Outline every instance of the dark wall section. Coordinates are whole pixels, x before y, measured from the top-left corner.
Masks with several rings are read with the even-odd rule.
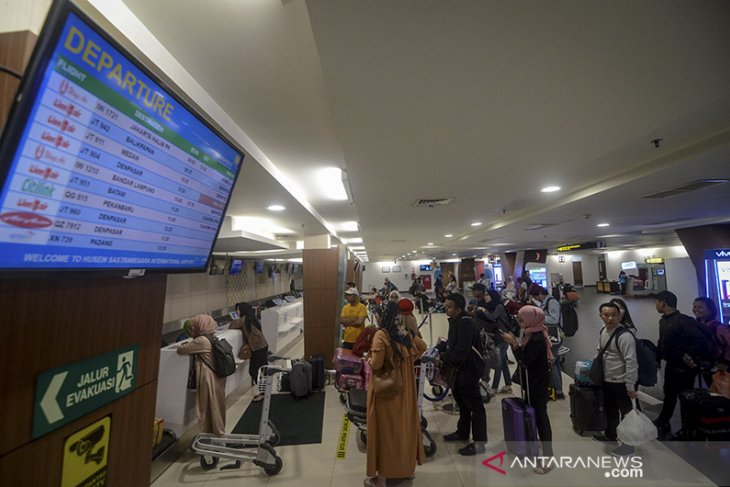
[[[696,271],[698,286],[701,295],[706,295],[704,259],[704,251],[707,250],[721,248],[730,248],[730,224],[716,224],[679,229],[675,230],[695,267]]]

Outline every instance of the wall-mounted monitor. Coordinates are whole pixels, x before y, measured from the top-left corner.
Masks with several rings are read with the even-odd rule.
[[[239,259],[233,259],[231,263],[231,265],[229,269],[229,275],[236,275],[241,274],[243,266],[243,260]]]
[[[635,269],[637,268],[637,265],[635,261],[629,261],[627,262],[622,262],[621,265],[622,270],[626,270]]]
[[[107,33],[70,1],[58,0],[52,6],[27,69],[0,142],[0,271],[66,270],[71,271],[140,269],[169,272],[205,271],[245,155],[229,138],[211,126],[203,114],[192,108],[148,66],[139,61],[122,45],[127,42],[117,33]]]
[[[263,274],[264,272],[264,261],[260,261],[262,260],[258,261],[255,261],[254,268],[255,275],[256,274]]]
[[[432,266],[429,264],[424,264],[420,265],[420,271],[424,272],[428,272],[432,271]]]

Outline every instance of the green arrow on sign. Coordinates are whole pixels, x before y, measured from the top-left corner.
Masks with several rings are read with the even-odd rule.
[[[44,372],[37,377],[36,385],[32,437],[37,438],[50,432],[133,391],[136,386],[136,376],[139,347],[135,345],[130,347],[93,357]]]

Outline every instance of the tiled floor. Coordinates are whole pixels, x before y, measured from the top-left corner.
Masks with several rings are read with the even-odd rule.
[[[429,431],[437,442],[437,453],[416,469],[415,479],[397,482],[391,481],[388,485],[429,487],[524,486],[653,486],[710,486],[715,484],[661,443],[654,442],[639,449],[637,454],[642,464],[642,478],[610,478],[610,468],[569,468],[566,462],[588,461],[588,456],[595,461],[614,461],[597,458],[608,455],[603,446],[589,438],[581,438],[571,430],[568,401],[550,402],[549,410],[555,442],[554,447],[556,457],[570,457],[563,460],[564,466],[542,476],[533,473],[532,469],[513,466],[514,456],[508,453],[502,468],[506,471],[504,475],[483,465],[483,460],[504,451],[500,403],[501,395],[487,404],[489,442],[486,454],[471,458],[461,457],[455,450],[462,445],[442,442],[442,434],[454,431],[457,418],[442,411],[439,404],[425,402],[425,414],[429,422]],[[327,387],[323,444],[279,447],[275,449],[284,461],[280,475],[269,477],[258,467],[246,462],[239,470],[219,471],[203,471],[196,456],[186,453],[167,469],[152,485],[156,487],[184,485],[192,487],[263,486],[361,486],[365,472],[365,447],[360,443],[355,426],[350,426],[346,457],[342,459],[335,459],[344,410],[332,385]],[[249,391],[229,409],[227,423],[229,431],[250,402],[253,393]],[[445,336],[447,327],[445,314],[434,314],[433,319],[433,337]],[[303,344],[299,343],[288,354],[292,356],[302,356]],[[626,469],[615,473],[639,475]],[[427,340],[430,334],[427,326],[422,331]],[[566,389],[570,378],[565,375]],[[498,459],[491,463],[499,467]]]

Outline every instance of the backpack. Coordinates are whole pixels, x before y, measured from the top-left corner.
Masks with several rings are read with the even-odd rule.
[[[576,310],[571,302],[565,302],[561,304],[561,312],[563,329],[565,336],[570,337],[574,336],[577,331],[579,326],[578,317]]]
[[[226,339],[219,338],[214,335],[207,335],[212,347],[213,357],[213,365],[212,369],[218,377],[224,378],[233,374],[236,370],[235,356],[234,356],[232,347]]]
[[[357,355],[361,357],[363,356],[363,354],[369,351],[372,343],[373,338],[378,329],[377,327],[365,327],[360,333],[353,346],[352,351]]]
[[[312,365],[304,360],[292,360],[292,369],[289,375],[289,383],[292,395],[296,399],[301,399],[310,395],[312,391]]]
[[[616,340],[625,332],[629,332],[635,340],[636,344],[636,352],[638,367],[638,384],[642,386],[651,387],[657,384],[657,373],[658,369],[657,358],[657,348],[654,343],[647,339],[639,339],[629,330],[624,327],[619,327]]]
[[[481,342],[480,351],[484,366],[493,369],[495,369],[501,365],[501,359],[499,351],[496,346],[491,334],[482,329],[479,330]]]

